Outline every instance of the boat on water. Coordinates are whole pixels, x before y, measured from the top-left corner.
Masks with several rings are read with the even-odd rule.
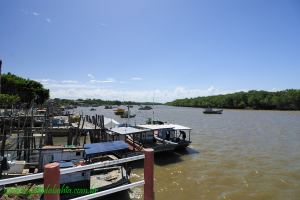
[[[209,108],[204,108],[206,109],[202,112],[205,114],[222,114],[223,110],[222,109],[216,110],[211,109],[213,108],[207,107]]]
[[[122,118],[133,118],[137,115],[135,114],[131,114],[130,112],[126,111],[121,115],[119,116]]]
[[[115,115],[123,115],[125,111],[125,109],[121,108],[117,108],[119,109],[114,110]]]
[[[138,110],[150,110],[154,109],[150,106],[141,106],[141,108],[140,106]]]
[[[154,134],[152,130],[143,128],[126,126],[122,127],[118,127],[110,129],[107,133],[109,139],[112,140],[118,140],[125,141],[129,146],[130,150],[139,152],[144,150],[146,148],[151,148],[153,149],[155,153],[162,152],[172,151],[175,149],[175,145],[173,144],[158,141],[154,138]]]
[[[96,109],[95,108],[91,108],[90,111],[96,111]]]
[[[45,164],[54,162],[58,162],[61,168],[69,168],[78,166],[82,166],[91,164],[113,160],[117,160],[122,157],[126,157],[128,151],[129,145],[123,141],[111,141],[109,142],[104,142],[98,143],[86,144],[82,147],[72,149],[68,148],[63,148],[59,146],[47,146],[42,148],[41,155],[40,166],[42,169]],[[93,189],[96,191],[100,191],[112,188],[129,183],[129,176],[127,172],[128,170],[122,165],[118,166],[113,166],[102,168],[92,169],[94,170],[81,171],[68,174],[61,175],[60,184],[75,185],[84,185],[89,187],[89,189]]]
[[[105,105],[104,109],[111,109],[114,108],[110,105]]]
[[[163,143],[170,144],[174,146],[174,149],[180,149],[185,148],[191,144],[190,135],[192,130],[191,128],[176,124],[161,124],[161,122],[158,124],[152,124],[138,125],[136,126],[141,128],[148,129],[149,129],[153,131],[153,137],[158,141]]]

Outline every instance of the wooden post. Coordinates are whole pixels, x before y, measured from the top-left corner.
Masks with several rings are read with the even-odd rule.
[[[144,190],[144,200],[154,200],[154,150],[152,149],[144,149],[145,158],[144,161],[144,177],[145,181]]]
[[[45,190],[44,196],[44,200],[59,200],[60,198],[60,182],[59,184],[60,177],[60,173],[59,164],[57,163],[49,163],[44,166],[44,192]]]

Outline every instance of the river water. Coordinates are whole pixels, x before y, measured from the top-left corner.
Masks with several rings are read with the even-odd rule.
[[[201,108],[190,108],[163,106],[154,106],[154,119],[175,123],[193,128],[191,137],[192,145],[184,151],[159,155],[155,155],[155,196],[156,200],[170,199],[175,200],[197,200],[201,199],[210,200],[220,199],[233,200],[263,200],[268,199],[293,200],[300,199],[300,111],[270,111],[224,110],[222,115],[204,115]],[[113,114],[113,110],[106,110],[99,106],[95,112],[89,111],[90,108],[78,108],[73,112],[81,112],[92,115],[101,114],[115,119],[120,122],[127,122]],[[143,188],[133,188],[128,194],[123,193],[107,197],[107,199],[143,199]],[[148,118],[153,116],[153,111],[139,111],[136,105],[131,111],[137,114],[136,118],[131,120],[131,124],[145,123]],[[137,168],[132,171],[132,180],[139,180],[143,178],[143,168]]]

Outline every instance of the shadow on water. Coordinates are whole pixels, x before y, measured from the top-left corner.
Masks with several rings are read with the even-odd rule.
[[[176,153],[182,155],[183,156],[184,155],[188,155],[199,154],[200,152],[192,148],[188,147],[187,148],[181,149],[176,151]]]
[[[140,169],[144,168],[144,160],[139,160],[132,162],[128,163],[128,166],[134,169],[137,169],[142,168]]]
[[[180,157],[181,156],[173,152],[161,152],[163,153],[155,154],[154,162],[157,166],[158,165],[162,166],[176,163],[183,161]]]
[[[157,165],[163,166],[165,165],[177,163],[181,162],[184,160],[180,157],[182,156],[189,155],[199,154],[200,152],[194,149],[188,147],[184,149],[177,150],[174,152],[164,152],[156,153],[154,156],[154,163]],[[139,160],[137,161],[131,162],[128,166],[132,167],[130,168],[136,168],[134,169],[141,168],[141,170],[144,166],[144,160]]]
[[[126,190],[127,191],[123,191],[115,193],[105,196],[97,198],[94,199],[101,200],[130,200],[129,192]]]

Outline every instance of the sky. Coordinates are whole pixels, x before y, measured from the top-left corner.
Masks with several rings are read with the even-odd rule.
[[[50,90],[50,97],[74,99],[81,98],[99,98],[109,100],[117,99],[122,100],[166,102],[176,99],[229,93],[238,91],[257,90],[277,91],[291,88],[300,89],[300,0],[152,0],[42,0],[0,0],[0,57],[3,61],[2,69],[4,73],[10,72],[23,77],[39,81]]]

